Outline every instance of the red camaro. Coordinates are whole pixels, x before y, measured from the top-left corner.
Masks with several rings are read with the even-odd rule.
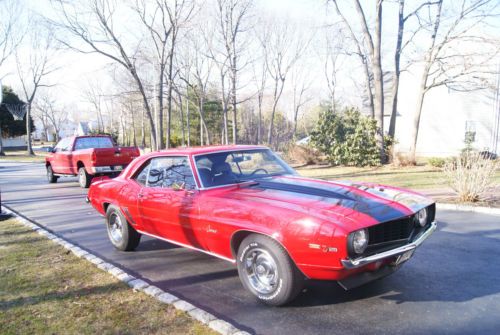
[[[301,177],[268,148],[260,146],[220,146],[169,150],[148,154],[135,159],[117,178],[98,180],[91,185],[87,199],[101,213],[105,215],[109,238],[115,247],[121,250],[132,250],[137,247],[143,234],[210,254],[236,264],[242,284],[261,301],[270,305],[282,305],[293,299],[300,292],[305,279],[335,280],[347,290],[392,273],[411,257],[416,248],[436,230],[434,202],[418,193],[380,185],[318,180]]]

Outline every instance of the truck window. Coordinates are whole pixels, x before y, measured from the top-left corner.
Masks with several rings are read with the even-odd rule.
[[[60,140],[56,146],[55,147],[55,151],[58,152],[67,151],[71,150],[71,142],[72,144],[71,138],[65,138],[61,140]]]
[[[112,140],[108,137],[84,137],[80,138],[77,138],[75,145],[75,150],[79,150],[93,148],[113,148],[114,146]]]

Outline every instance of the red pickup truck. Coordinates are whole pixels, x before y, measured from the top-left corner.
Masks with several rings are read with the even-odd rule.
[[[46,159],[47,178],[49,183],[56,183],[59,177],[65,175],[74,176],[78,175],[79,179],[79,183],[82,188],[89,188],[93,176],[119,174],[132,160],[140,155],[138,147],[118,147],[110,136],[102,135],[95,136],[75,136],[62,139],[50,152]]]

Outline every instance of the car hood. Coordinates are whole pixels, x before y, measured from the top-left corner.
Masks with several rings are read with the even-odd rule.
[[[292,176],[277,176],[243,184],[224,195],[244,200],[264,202],[268,206],[275,206],[301,212],[327,220],[332,220],[341,225],[347,225],[351,229],[358,229],[378,223],[385,222],[407,216],[433,203],[433,201],[418,193],[393,187],[366,183],[356,183],[340,181],[328,181]]]

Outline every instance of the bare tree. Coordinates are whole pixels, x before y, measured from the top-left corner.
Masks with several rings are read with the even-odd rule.
[[[56,100],[48,92],[44,91],[38,97],[36,103],[36,109],[39,118],[42,122],[46,135],[48,141],[48,133],[49,123],[52,128],[54,132],[56,142],[60,141],[60,133],[62,124],[67,121],[68,115],[67,111],[63,108],[61,108],[56,105]]]
[[[92,106],[96,114],[97,124],[98,131],[101,132],[105,131],[104,119],[103,114],[103,98],[104,94],[101,86],[98,81],[89,81],[87,85],[83,90],[82,94],[84,99]]]
[[[310,40],[303,36],[299,36],[296,29],[289,24],[286,20],[275,20],[272,22],[268,22],[260,41],[265,54],[266,64],[266,68],[269,76],[273,83],[273,89],[272,98],[273,98],[270,121],[267,138],[268,145],[273,145],[273,135],[276,110],[284,89],[288,74],[303,52]]]
[[[358,0],[353,0],[355,9],[363,37],[364,45],[368,51],[370,63],[370,71],[373,76],[373,103],[374,117],[377,122],[378,130],[376,136],[377,144],[382,162],[385,155],[383,139],[384,113],[384,99],[383,76],[381,57],[381,37],[383,0],[379,0],[375,1],[375,20],[373,34],[369,28],[367,19],[363,8]],[[332,0],[335,6],[337,12],[343,20],[355,41],[359,41],[354,34],[351,24],[345,17],[340,10],[336,0]],[[360,42],[356,42],[358,48],[358,52],[361,54]]]
[[[55,54],[54,43],[55,41],[51,31],[41,28],[41,25],[31,27],[27,41],[30,43],[31,53],[23,53],[15,52],[18,74],[21,84],[24,97],[26,101],[26,120],[27,142],[27,155],[34,155],[32,148],[31,131],[31,114],[36,95],[39,89],[43,87],[52,87],[47,82],[47,77],[57,69],[51,62]]]
[[[308,103],[311,99],[307,92],[310,88],[311,84],[306,75],[302,72],[305,67],[302,67],[300,72],[299,70],[293,72],[292,78],[293,98],[293,122],[294,120],[293,129],[291,135],[292,140],[296,136],[298,121],[299,114],[304,105]]]
[[[157,148],[157,144],[156,127],[152,113],[151,106],[148,98],[143,80],[140,75],[136,63],[136,55],[138,51],[138,45],[128,50],[126,41],[124,41],[121,35],[117,34],[114,23],[116,12],[112,2],[108,0],[94,0],[79,2],[75,1],[69,2],[62,0],[54,0],[54,3],[58,4],[58,10],[60,17],[58,21],[51,21],[54,26],[63,30],[75,38],[82,43],[77,43],[75,39],[60,39],[61,42],[70,49],[83,53],[97,53],[109,59],[123,67],[133,79],[142,98],[146,115],[150,125],[151,133],[152,147]]]
[[[174,63],[175,51],[180,30],[186,22],[188,22],[195,8],[194,2],[190,0],[176,0],[172,1],[160,0],[155,1],[151,9],[149,9],[148,2],[143,0],[136,0],[135,10],[138,14],[142,23],[146,27],[154,46],[154,50],[156,61],[155,70],[157,78],[157,82],[156,97],[158,110],[156,123],[157,127],[158,149],[164,148],[163,137],[164,83],[168,84],[167,94],[167,127],[166,146],[170,148],[172,108],[172,99],[174,72]]]
[[[410,160],[415,161],[419,127],[423,104],[427,92],[435,87],[456,85],[462,82],[470,86],[472,81],[481,81],[481,76],[488,72],[491,62],[498,54],[498,41],[486,39],[481,32],[476,31],[479,25],[484,23],[490,18],[497,18],[499,3],[491,0],[463,0],[458,3],[458,10],[455,14],[451,9],[443,19],[443,0],[438,0],[429,10],[429,17],[431,17],[432,27],[429,45],[425,53],[423,61],[423,69],[421,74],[413,123],[411,129],[411,137]],[[456,48],[461,45],[460,51]]]
[[[398,0],[398,25],[396,43],[394,54],[394,68],[392,80],[391,95],[391,109],[389,126],[388,131],[389,136],[394,137],[396,128],[396,118],[398,107],[399,80],[402,69],[401,68],[401,57],[405,48],[410,44],[415,36],[421,31],[428,28],[424,22],[420,17],[420,12],[430,6],[437,4],[437,1],[423,1],[407,14],[405,16],[405,0]],[[408,38],[404,38],[406,27],[406,23],[413,18],[417,18],[416,27],[410,34]]]
[[[190,52],[187,54],[190,72],[186,75],[185,73],[181,75],[181,80],[184,81],[188,89],[191,89],[196,98],[198,107],[198,111],[200,118],[200,141],[201,145],[207,144],[208,145],[211,143],[210,132],[207,126],[205,116],[205,103],[209,86],[209,82],[214,64],[213,60],[209,57],[205,57],[205,52],[206,46],[198,39],[192,35],[190,37],[191,42],[189,46]]]
[[[248,17],[253,1],[249,0],[217,0],[217,10],[218,28],[217,30],[221,44],[223,45],[222,52],[226,61],[222,62],[228,67],[230,86],[229,88],[230,94],[229,94],[232,107],[232,138],[233,144],[237,143],[238,126],[237,125],[237,108],[238,102],[237,97],[237,93],[239,77],[239,72],[242,67],[240,64],[241,56],[246,45],[245,41],[241,37],[242,33],[249,27],[245,27],[245,18]],[[227,133],[227,120],[225,123],[225,130]]]
[[[354,44],[355,48],[354,54],[358,57],[362,65],[364,77],[365,87],[368,102],[368,106],[370,113],[373,118],[375,117],[374,102],[372,85],[373,77],[372,71],[370,65],[369,55],[366,51],[361,39],[356,36],[350,22],[346,17],[341,11],[336,0],[332,0],[337,14],[341,19],[343,23],[346,27],[349,35],[351,39]]]
[[[344,40],[340,29],[333,31],[329,29],[325,29],[325,45],[326,49],[324,55],[321,55],[324,60],[324,73],[329,93],[329,98],[332,111],[335,112],[336,108],[337,72],[338,72],[339,64],[340,63],[339,58]],[[371,94],[371,89],[368,85],[370,92]],[[368,83],[369,85],[369,77],[368,79]],[[332,35],[334,36],[332,39]]]
[[[256,91],[258,115],[257,126],[256,139],[256,143],[258,144],[262,143],[262,134],[263,124],[262,115],[263,109],[264,93],[266,89],[267,77],[267,70],[266,65],[265,54],[259,63],[254,62],[253,71],[253,76],[256,87]]]
[[[3,18],[0,22],[0,70],[3,64],[14,52],[23,39],[24,31],[19,30],[19,21],[21,12],[21,8],[19,2],[11,0],[5,0],[0,2],[0,10],[3,14]]]

